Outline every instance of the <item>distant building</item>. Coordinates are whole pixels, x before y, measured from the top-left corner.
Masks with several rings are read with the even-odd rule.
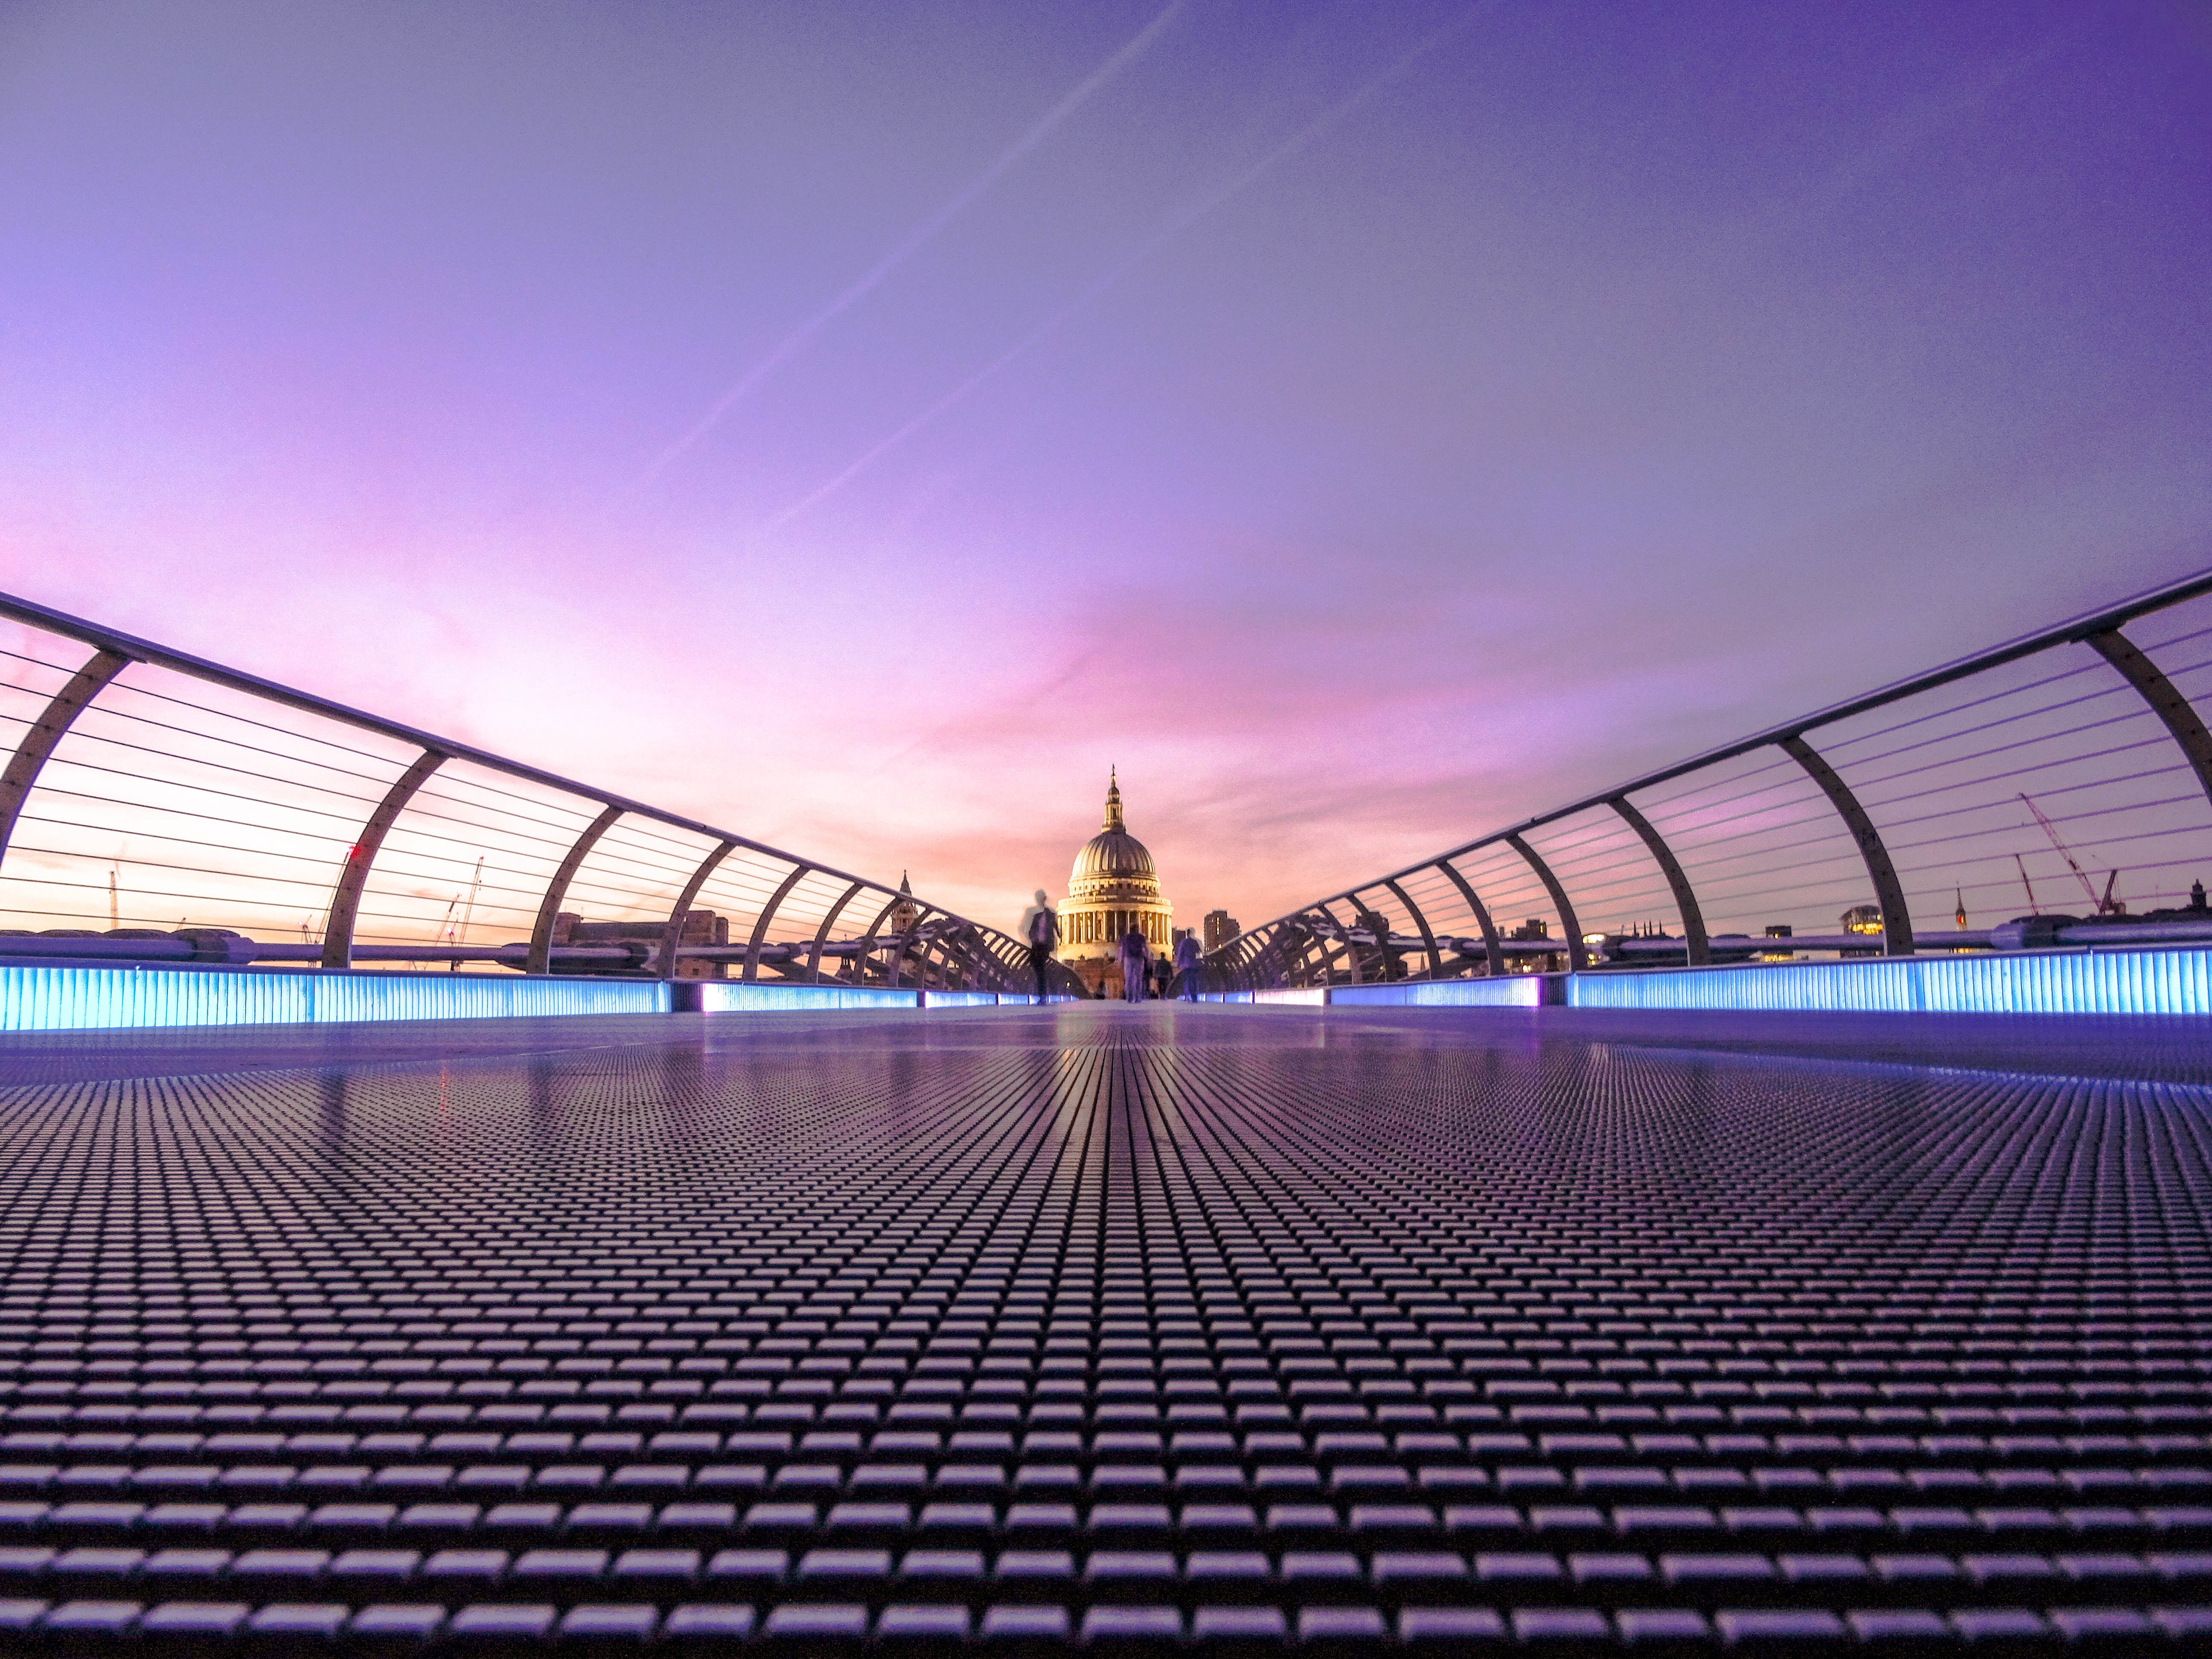
[[[1121,976],[1116,953],[1119,938],[1133,926],[1140,929],[1155,955],[1172,947],[1172,904],[1164,898],[1153,860],[1147,848],[1127,830],[1117,776],[1110,775],[1102,830],[1080,849],[1072,870],[1066,902],[1060,908],[1060,957],[1093,993],[1103,985],[1110,996],[1121,994]]]
[[[1238,936],[1241,932],[1240,927],[1224,908],[1218,908],[1206,914],[1203,920],[1202,948],[1208,955],[1218,950]]]
[[[920,908],[911,892],[908,872],[902,870],[898,900],[889,917],[888,932],[895,936],[912,932],[919,921]]]
[[[579,914],[562,912],[556,915],[550,942],[554,945],[645,945],[657,951],[667,936],[667,923],[650,921],[585,921]],[[729,943],[729,919],[708,909],[686,910],[678,933],[678,945],[726,946]],[[678,957],[674,973],[678,979],[721,979],[728,977],[725,963]]]
[[[1548,921],[1540,917],[1530,917],[1504,935],[1509,939],[1523,942],[1549,939]],[[1559,955],[1547,953],[1539,957],[1518,955],[1516,958],[1522,965],[1520,971],[1560,972],[1565,959]]]

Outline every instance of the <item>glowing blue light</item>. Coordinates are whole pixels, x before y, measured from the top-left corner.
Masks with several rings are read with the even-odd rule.
[[[1544,982],[1541,975],[1519,975],[1449,981],[1419,981],[1332,988],[1328,997],[1331,1006],[1537,1006],[1541,1004]]]
[[[1612,1009],[2144,1014],[2212,1013],[2212,951],[2191,949],[2008,953],[1577,975],[1569,978],[1566,1000],[1571,1006]]]
[[[917,989],[843,987],[830,985],[779,985],[707,981],[696,982],[700,1008],[704,1012],[816,1011],[921,1007],[923,994]]]
[[[446,974],[195,970],[173,967],[0,966],[0,1030],[15,1031],[274,1024],[303,1024],[665,1012],[670,1006],[668,988],[659,981]]]

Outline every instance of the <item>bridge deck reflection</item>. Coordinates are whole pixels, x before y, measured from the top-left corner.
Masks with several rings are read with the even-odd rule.
[[[654,1634],[696,1646],[994,1636],[1127,1641],[1745,1642],[1770,1637],[2179,1643],[2212,1631],[2212,1470],[2204,1401],[2212,1346],[2212,1044],[2193,1023],[1074,1006],[1045,1011],[544,1020],[21,1037],[0,1055],[7,1305],[0,1313],[0,1620],[10,1645],[320,1632],[369,1644]]]

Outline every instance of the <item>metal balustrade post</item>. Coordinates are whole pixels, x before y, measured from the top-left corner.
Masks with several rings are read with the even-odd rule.
[[[891,911],[898,908],[898,894],[891,894],[891,897],[876,915],[876,921],[867,924],[867,930],[854,940],[860,949],[844,958],[852,969],[852,983],[867,985],[867,969],[879,946],[875,943],[883,934],[883,925],[891,919]]]
[[[1324,984],[1333,984],[1334,970],[1331,964],[1344,942],[1342,928],[1325,906],[1316,906],[1317,916],[1312,910],[1307,913],[1316,936],[1321,955],[1321,966]]]
[[[623,808],[609,805],[582,831],[564,856],[547,887],[532,931],[526,961],[525,973],[537,975],[549,974],[552,936],[560,908],[577,871],[606,831],[623,816]],[[663,951],[672,950],[668,940],[664,939]],[[680,917],[671,928],[680,924]]]
[[[1642,840],[1669,884],[1684,929],[1687,966],[1710,965],[1710,945],[1700,907],[1683,869],[1658,831],[1623,795],[1616,795],[1608,803]]]
[[[1351,937],[1351,925],[1340,921],[1327,903],[1314,907],[1328,918],[1334,931],[1333,934],[1342,945],[1346,959],[1347,981],[1355,985],[1365,982],[1365,969],[1356,943]],[[1355,922],[1357,918],[1357,908],[1355,902]],[[1334,983],[1333,975],[1329,982]]]
[[[2189,701],[2139,647],[2116,628],[2088,635],[2085,641],[2126,678],[2166,727],[2188,762],[2209,799],[2212,800],[2212,734]]]
[[[695,869],[673,905],[655,959],[655,975],[663,980],[672,980],[676,975],[681,927],[708,878],[738,843],[726,839],[712,848]]]
[[[1346,927],[1325,904],[1320,904],[1306,914],[1312,915],[1318,912],[1314,934],[1316,945],[1318,951],[1321,982],[1325,987],[1335,984],[1335,959],[1340,955],[1345,957],[1348,983],[1360,983],[1361,969],[1357,947]]]
[[[977,991],[997,991],[996,972],[1003,970],[1004,965],[999,959],[989,941],[978,930],[968,930],[958,936],[957,944],[965,981],[961,988]]]
[[[824,915],[811,945],[807,959],[807,981],[816,984],[821,984],[820,959],[830,931],[841,914],[852,899],[866,890],[866,883],[854,881]]]
[[[853,971],[852,983],[865,986],[868,966],[876,949],[880,929],[902,901],[900,894],[893,893],[866,931],[855,940],[862,948],[848,959]]]
[[[1399,900],[1413,921],[1423,940],[1429,963],[1428,977],[1433,980],[1443,977],[1441,954],[1431,926],[1401,884],[1395,878],[1389,878],[1382,884]]]
[[[1407,977],[1400,954],[1392,942],[1394,936],[1389,921],[1361,897],[1352,898],[1355,924],[1364,927],[1373,935],[1379,983],[1387,983]]]
[[[0,779],[0,860],[3,860],[21,811],[48,758],[83,708],[128,665],[131,659],[112,651],[100,650],[79,669],[50,700],[25,732]]]
[[[913,982],[917,989],[949,988],[946,973],[945,940],[937,933],[917,930],[909,950],[914,960]]]
[[[1875,890],[1883,920],[1886,955],[1911,956],[1914,950],[1914,937],[1905,897],[1891,858],[1872,820],[1834,769],[1797,733],[1778,739],[1778,745],[1795,760],[1821,790],[1856,842]]]
[[[745,983],[757,981],[761,951],[767,932],[781,903],[802,878],[811,872],[811,866],[797,864],[775,890],[759,914],[749,940],[742,978]]]
[[[946,988],[964,991],[979,991],[984,988],[981,982],[984,976],[980,970],[980,942],[967,936],[964,931],[957,927],[944,937],[944,967],[948,977]]]
[[[1455,886],[1476,919],[1484,940],[1489,972],[1492,976],[1504,976],[1507,971],[1498,933],[1491,915],[1469,883],[1449,861],[1440,860],[1436,866]]]
[[[999,993],[1006,989],[1011,971],[1009,964],[1001,956],[997,945],[979,928],[970,928],[962,938],[972,975],[969,988]]]
[[[1580,926],[1565,888],[1550,868],[1519,834],[1509,834],[1504,839],[1528,863],[1547,890],[1567,938],[1570,968],[1577,973],[1588,969],[1588,956]]]
[[[890,966],[888,983],[893,988],[899,988],[905,969],[907,956],[913,948],[918,933],[922,925],[934,912],[930,907],[917,903],[916,913],[908,926],[896,938]]]
[[[426,750],[391,787],[349,852],[336,887],[327,916],[320,965],[325,969],[343,970],[350,968],[350,953],[360,902],[373,864],[392,823],[446,757],[441,753]]]
[[[947,989],[968,991],[978,989],[975,960],[970,943],[956,931],[940,937],[940,965]]]

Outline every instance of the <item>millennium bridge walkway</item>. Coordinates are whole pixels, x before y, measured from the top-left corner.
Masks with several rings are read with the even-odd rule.
[[[926,894],[9,597],[0,611],[0,1654],[1124,1652],[2035,1653],[2212,1651],[2212,572],[1714,750],[1308,904],[1227,941],[1184,984],[1210,1002],[1088,1003],[1062,963],[1039,993],[1023,942]]]
[[[1097,1647],[1668,1652],[2180,1650],[2212,1632],[2212,1470],[2204,1392],[2212,1352],[2212,1048],[2197,1021],[1071,1004],[1048,1009],[618,1017],[18,1036],[0,1095],[0,1644],[18,1651],[562,1651]]]

